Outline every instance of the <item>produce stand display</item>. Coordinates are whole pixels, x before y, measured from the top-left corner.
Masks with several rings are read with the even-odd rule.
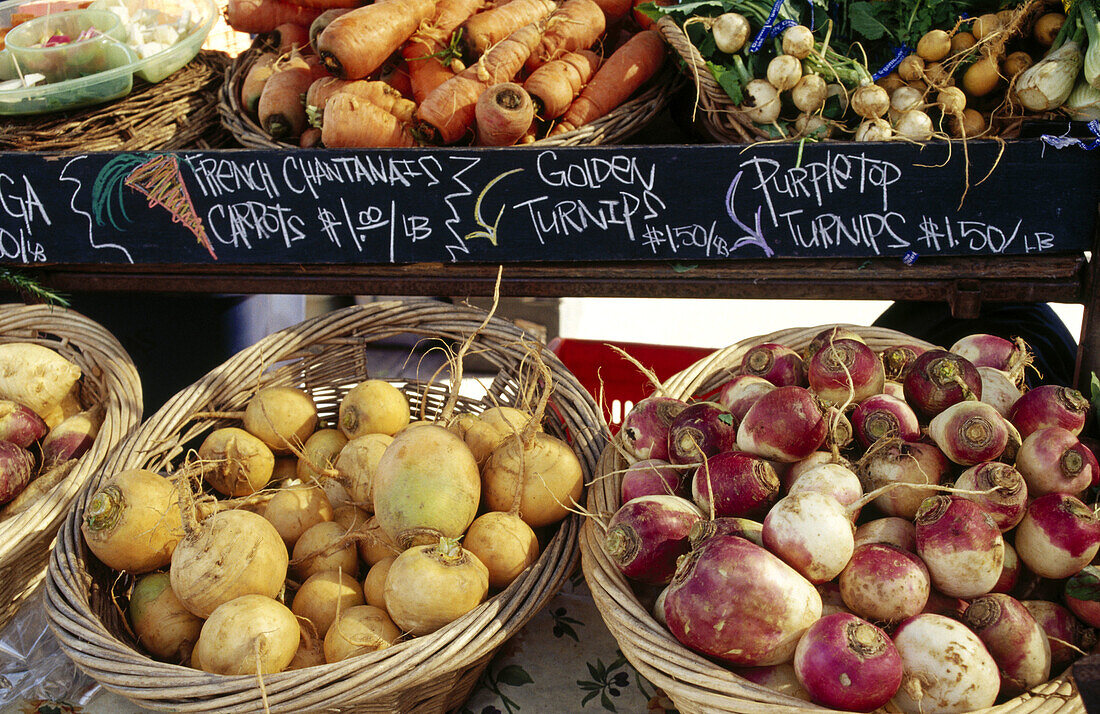
[[[983,304],[1020,301],[1084,304],[1075,382],[1086,394],[1092,373],[1100,374],[1100,223],[1097,218],[1100,168],[1081,124],[1047,112],[1029,125],[1009,116],[1003,135],[956,141],[791,141],[793,115],[773,124],[782,137],[750,123],[691,43],[672,15],[651,8],[656,27],[679,56],[642,93],[594,123],[520,147],[297,148],[298,138],[274,139],[241,104],[240,87],[267,39],[233,59],[208,51],[167,81],[137,89],[122,102],[72,115],[0,122],[0,175],[21,178],[0,203],[0,266],[20,270],[48,288],[64,291],[456,296],[517,296],[868,299],[946,302],[956,318],[977,317]],[[90,554],[79,531],[90,487],[69,511],[52,554],[47,597],[51,626],[69,657],[109,690],[147,707],[186,711],[294,711],[332,707],[357,711],[450,711],[468,699],[497,651],[545,607],[574,571],[579,550],[595,604],[631,667],[665,691],[680,711],[805,711],[800,704],[744,683],[704,658],[687,654],[662,630],[600,550],[592,521],[574,515],[564,522],[535,566],[501,594],[439,632],[351,661],[262,677],[223,677],[153,660],[138,649],[118,604],[127,586]],[[476,331],[485,315],[451,305],[379,305],[335,312],[269,336],[182,391],[111,452],[99,474],[137,466],[163,468],[199,434],[219,422],[205,413],[239,409],[258,383],[302,384],[331,412],[338,391],[369,374],[359,358],[371,341],[409,333],[460,341]],[[553,427],[575,446],[585,466],[589,511],[611,513],[618,504],[617,453],[605,446],[607,420],[584,386],[546,349],[559,390]],[[1068,673],[995,711],[1080,711],[1096,697],[1091,659]],[[495,320],[476,340],[499,370],[492,387],[500,402],[515,402],[523,357],[517,328]],[[689,128],[720,143],[687,145],[647,131],[685,99],[704,114],[674,137],[694,141]],[[747,346],[747,341],[710,355],[664,385],[688,395]],[[901,339],[890,331],[856,328],[884,344]],[[1010,191],[1015,186],[1044,186],[1044,196]],[[811,333],[790,331],[771,336],[808,340]]]
[[[22,603],[45,578],[50,548],[72,504],[85,484],[97,475],[109,453],[141,420],[142,402],[139,376],[129,356],[117,340],[99,324],[71,310],[41,306],[5,305],[0,311],[0,342],[31,342],[51,348],[80,367],[83,374],[81,404],[86,407],[102,403],[106,409],[103,423],[93,445],[65,478],[22,512],[0,522],[0,567],[5,576],[0,580],[0,599],[4,604],[0,614],[0,626],[11,621]]]
[[[139,650],[118,607],[129,585],[90,554],[79,528],[97,479],[70,513],[54,555],[46,612],[63,647],[79,666],[109,689],[146,706],[177,711],[223,711],[234,706],[245,710],[298,711],[336,707],[383,712],[445,712],[464,703],[494,652],[552,598],[577,566],[580,516],[573,514],[550,532],[537,562],[503,591],[444,628],[364,656],[307,669],[266,675],[260,688],[255,676],[226,677],[154,660]],[[316,402],[322,419],[330,420],[348,388],[369,377],[372,366],[365,350],[375,341],[402,334],[414,336],[421,346],[461,342],[476,334],[471,347],[496,368],[484,399],[468,405],[474,413],[494,405],[521,405],[532,389],[528,338],[512,324],[495,318],[478,331],[488,315],[478,310],[434,303],[387,302],[338,310],[264,338],[174,397],[115,450],[100,472],[100,478],[131,468],[165,469],[202,435],[224,422],[203,414],[240,411],[258,386],[294,385],[309,392]],[[606,440],[593,400],[551,353],[542,353],[553,387],[545,430],[568,441],[589,475]],[[398,383],[411,400],[412,413],[428,420],[439,414],[449,393],[440,384]]]

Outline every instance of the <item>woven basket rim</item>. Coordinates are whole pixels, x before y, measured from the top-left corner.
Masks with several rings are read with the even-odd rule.
[[[529,144],[507,148],[520,148],[558,146],[581,146],[620,143],[639,131],[665,107],[684,81],[682,75],[667,62],[657,76],[650,80],[640,93],[599,119],[571,131],[537,140]],[[243,147],[258,149],[299,149],[299,144],[272,139],[241,106],[239,87],[249,67],[262,50],[262,40],[257,38],[251,47],[237,55],[225,70],[225,78],[219,90],[217,110],[223,125]]]
[[[539,560],[504,590],[469,613],[432,634],[416,638],[375,653],[340,662],[264,676],[264,686],[273,711],[294,711],[317,706],[345,706],[391,694],[416,685],[425,678],[471,666],[487,657],[535,614],[562,586],[579,560],[580,516],[573,514],[565,519],[540,554]],[[184,711],[212,711],[235,705],[259,710],[255,676],[220,676],[153,659],[117,638],[91,609],[88,596],[90,584],[80,551],[79,520],[96,483],[92,483],[72,510],[53,551],[49,572],[46,607],[50,625],[70,658],[106,688],[147,706]],[[419,323],[424,331],[434,331],[433,324],[446,321],[457,334],[473,332],[486,317],[486,311],[440,303],[395,301],[351,306],[311,319],[261,339],[177,394],[123,442],[103,469],[104,477],[133,460],[132,453],[163,425],[175,426],[190,413],[204,410],[211,390],[241,376],[237,367],[259,370],[258,364],[285,361],[329,337],[354,334],[356,326],[370,327],[365,321],[393,319],[394,334],[408,334],[409,323]],[[557,400],[566,407],[583,409],[583,417],[571,417],[572,436],[587,478],[591,473],[607,438],[594,401],[545,347],[542,355],[555,374]],[[484,343],[487,347],[505,340],[532,339],[511,323],[493,317]],[[196,699],[195,690],[215,693]]]
[[[90,449],[79,458],[72,472],[24,511],[0,523],[0,568],[5,574],[4,588],[21,587],[20,600],[45,576],[51,542],[84,485],[94,476],[113,448],[138,425],[142,415],[142,388],[136,367],[126,350],[104,326],[74,310],[58,306],[7,304],[0,306],[0,331],[9,336],[4,341],[32,341],[65,351],[73,348],[81,353],[81,360],[98,372],[94,377],[106,387],[104,421]],[[10,607],[0,614],[0,627],[13,615],[16,608]],[[25,571],[25,562],[32,562],[33,573]]]
[[[654,685],[663,689],[681,711],[733,712],[799,714],[828,711],[839,712],[788,696],[754,683],[684,647],[665,626],[660,625],[636,595],[631,584],[603,549],[601,534],[591,519],[583,525],[580,544],[582,568],[597,608],[628,660]],[[675,398],[689,398],[728,378],[728,369],[740,364],[740,357],[750,346],[771,341],[798,349],[823,330],[838,326],[854,330],[874,345],[905,344],[934,347],[931,343],[885,328],[835,323],[815,327],[786,329],[741,340],[702,359],[664,382],[662,393]],[[1085,712],[1070,670],[1014,699],[971,714],[1011,714],[1016,711],[1032,711],[1036,699],[1063,701],[1057,709],[1042,709],[1051,712]],[[608,476],[625,465],[616,446],[610,442],[601,455],[593,485],[589,488],[587,506],[592,513],[612,513],[619,505],[618,479]]]

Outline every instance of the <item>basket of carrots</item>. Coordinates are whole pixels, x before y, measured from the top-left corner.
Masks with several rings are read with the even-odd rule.
[[[466,701],[495,651],[552,597],[577,567],[580,518],[574,511],[607,438],[593,400],[555,356],[513,324],[471,307],[421,301],[383,302],[337,310],[263,338],[172,398],[116,450],[68,517],[53,554],[46,607],[52,629],[69,657],[104,687],[145,707],[175,711],[299,711],[450,712]],[[463,376],[464,356],[477,354],[479,374]]]
[[[287,16],[261,12],[271,0],[232,0],[227,19],[235,29],[260,34],[252,48],[238,57],[226,75],[219,104],[223,124],[246,146],[258,148],[367,147],[561,145],[617,143],[637,132],[664,108],[681,81],[659,32],[640,29],[631,16],[631,3],[620,0],[529,0],[490,7],[474,0],[388,2]]]
[[[141,421],[141,384],[132,361],[118,341],[99,324],[71,310],[54,306],[10,304],[0,306],[0,447],[0,569],[5,575],[0,581],[0,628],[13,617],[24,600],[45,577],[51,545],[80,489],[97,473],[110,450]]]
[[[881,711],[1084,712],[1069,665],[1096,643],[1096,568],[1090,564],[1100,546],[1100,524],[1092,506],[1100,472],[1090,446],[1089,401],[1074,389],[1057,385],[1019,386],[1031,360],[1026,344],[992,335],[970,335],[945,349],[888,329],[830,324],[754,337],[718,351],[666,381],[629,411],[618,434],[603,453],[589,495],[581,545],[583,569],[598,610],[626,656],[642,676],[664,690],[680,712],[744,712]]]

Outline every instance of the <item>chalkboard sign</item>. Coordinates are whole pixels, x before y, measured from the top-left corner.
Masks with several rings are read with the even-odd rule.
[[[795,257],[896,257],[1003,255],[1077,252],[1090,249],[1100,188],[1100,160],[1081,149],[1055,150],[1038,141],[994,142],[970,142],[966,156],[960,144],[792,144],[486,149],[252,151],[248,150],[70,155],[8,153],[0,155],[0,262],[8,264],[390,264],[452,262],[679,260],[690,261]]]

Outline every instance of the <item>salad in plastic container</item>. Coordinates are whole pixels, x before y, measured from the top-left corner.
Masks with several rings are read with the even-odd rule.
[[[153,84],[166,78],[195,58],[219,14],[214,0],[99,0],[79,4],[53,0],[8,0],[0,3],[0,26],[9,27],[0,56],[0,115],[35,114],[77,108],[122,98],[132,90],[134,76]]]

